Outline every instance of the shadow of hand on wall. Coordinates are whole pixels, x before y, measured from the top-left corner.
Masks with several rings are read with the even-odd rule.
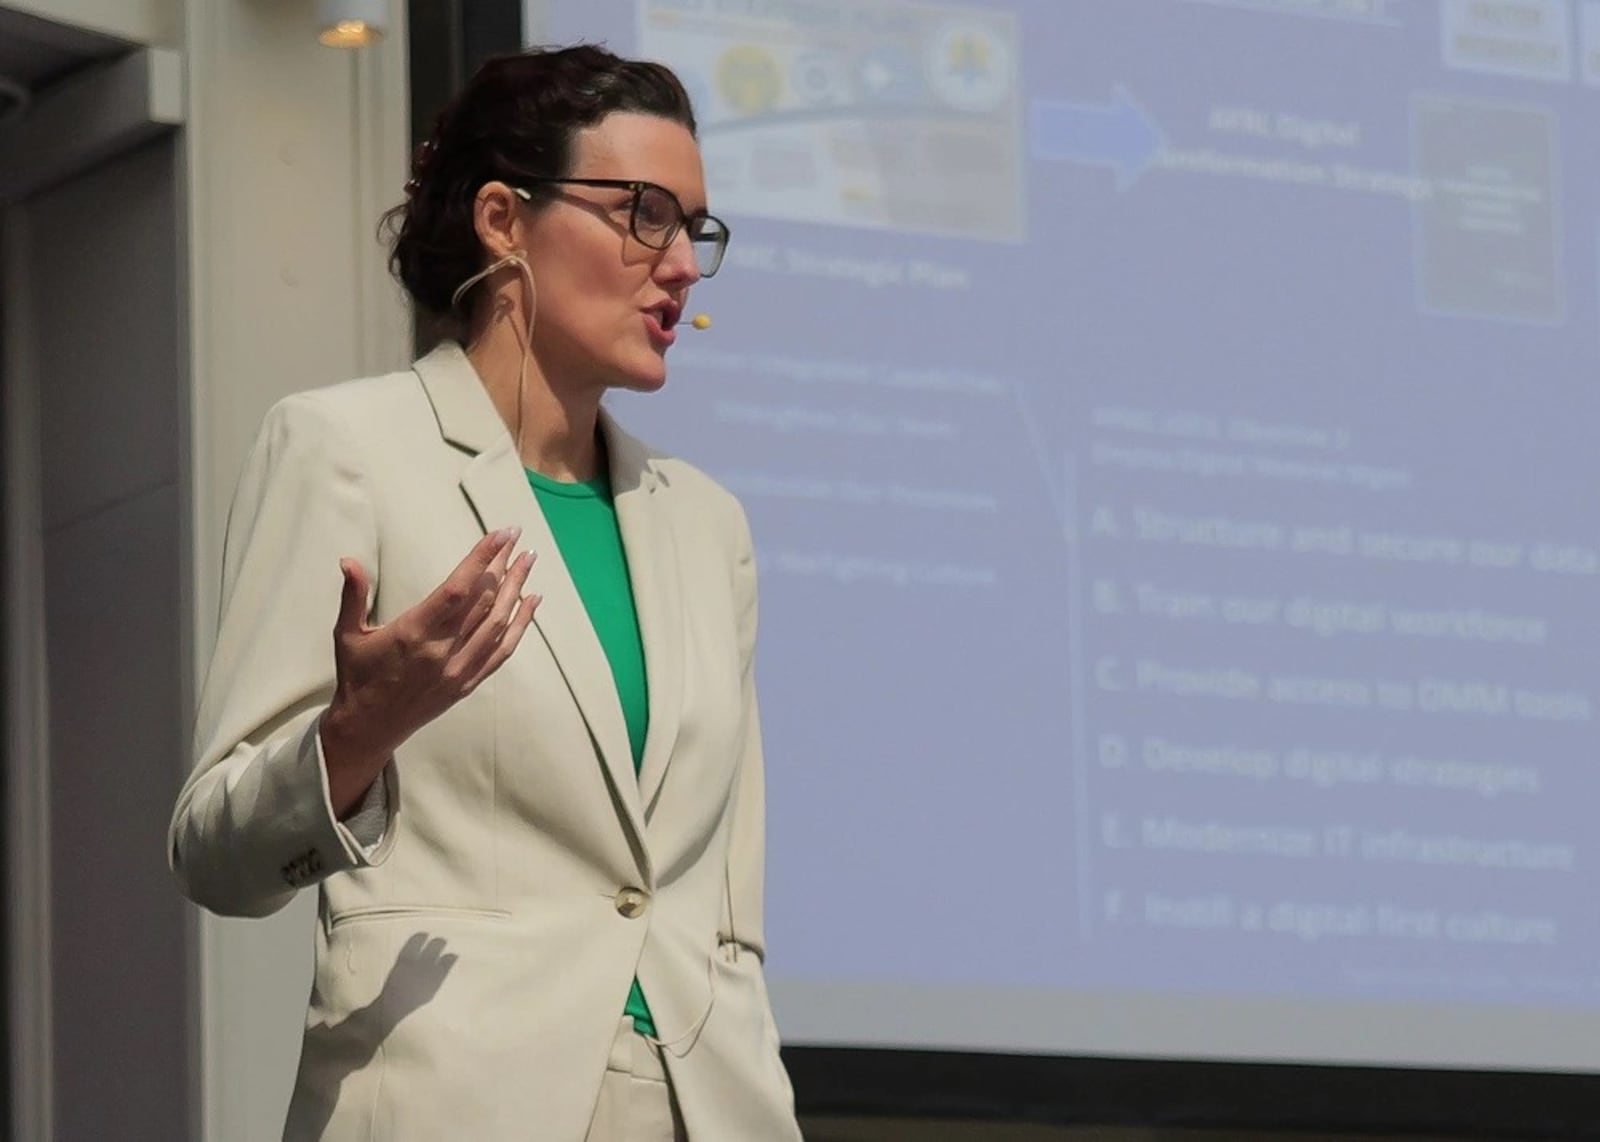
[[[417,931],[404,944],[375,999],[337,1024],[324,1023],[308,1029],[303,1052],[319,1059],[316,1084],[295,1102],[284,1136],[286,1140],[320,1139],[332,1117],[343,1082],[351,1074],[368,1065],[379,1048],[403,1019],[434,999],[459,957],[446,951],[445,939]]]

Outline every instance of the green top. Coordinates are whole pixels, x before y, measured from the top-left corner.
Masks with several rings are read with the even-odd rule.
[[[649,715],[647,677],[635,603],[608,475],[583,482],[559,482],[527,469],[527,477],[610,665],[624,715],[636,775],[641,767]],[[623,1013],[633,1017],[637,1031],[654,1036],[657,1032],[642,990],[635,978]]]

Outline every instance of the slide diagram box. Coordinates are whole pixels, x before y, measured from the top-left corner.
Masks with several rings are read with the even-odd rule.
[[[1306,18],[1312,18],[1395,27],[1402,26],[1402,17],[1397,8],[1398,0],[1187,0],[1192,3],[1258,11],[1270,14]]]
[[[1441,10],[1444,61],[1446,66],[1460,70],[1548,81],[1566,81],[1572,74],[1572,25],[1568,0],[1443,0]]]
[[[1600,0],[1583,0],[1578,9],[1579,18],[1580,72],[1584,83],[1591,86],[1600,85]]]
[[[1417,175],[1429,183],[1432,193],[1417,206],[1419,272],[1422,304],[1435,311],[1514,320],[1553,322],[1562,318],[1562,301],[1559,271],[1555,120],[1549,110],[1434,96],[1418,96],[1413,103],[1413,143]]]
[[[1540,80],[1565,80],[1573,75],[1573,24],[1566,0],[1445,0],[1439,11],[1445,43],[1445,66],[1460,70]]]
[[[710,187],[718,211],[730,215],[1009,241],[1023,237],[1023,176],[1018,18],[1002,11],[890,0],[865,0],[847,5],[777,6],[742,0],[647,0],[639,6],[640,54],[668,62],[682,75],[695,102]]]

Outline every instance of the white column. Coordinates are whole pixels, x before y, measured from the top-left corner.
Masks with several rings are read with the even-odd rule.
[[[192,333],[190,476],[195,664],[197,681],[214,640],[221,547],[226,514],[242,458],[267,407],[290,392],[404,366],[410,359],[411,325],[398,288],[390,283],[375,232],[382,210],[400,199],[407,174],[408,122],[405,4],[391,0],[390,34],[377,46],[352,53],[324,47],[316,42],[312,0],[189,0],[186,25],[189,90],[188,175]],[[199,944],[199,1042],[204,1091],[204,1139],[220,1142],[278,1139],[297,1055],[309,979],[312,909],[307,897],[270,921],[230,921],[202,917]]]

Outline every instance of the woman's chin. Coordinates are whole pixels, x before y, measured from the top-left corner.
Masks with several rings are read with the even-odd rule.
[[[646,393],[658,391],[665,386],[667,371],[665,361],[658,357],[652,361],[635,363],[631,363],[618,371],[615,386],[626,390]]]

